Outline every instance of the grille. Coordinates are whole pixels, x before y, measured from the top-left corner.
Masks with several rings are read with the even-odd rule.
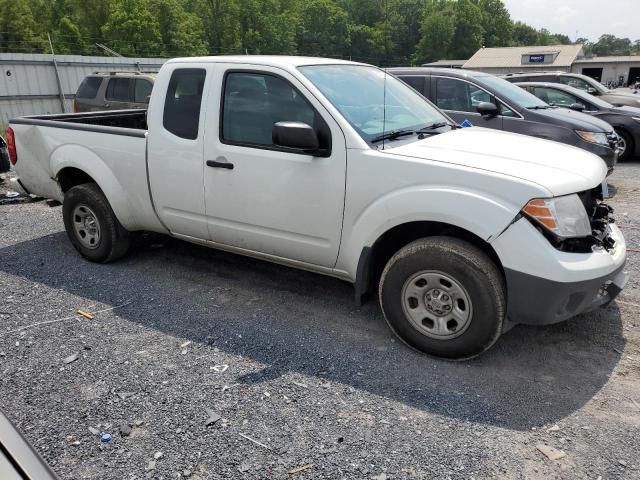
[[[591,236],[581,240],[589,245],[590,249],[596,246],[601,247],[610,252],[615,246],[615,242],[610,235],[611,231],[610,224],[616,222],[612,215],[614,211],[612,207],[605,203],[603,197],[602,187],[601,185],[593,189],[583,192],[579,194],[589,218],[592,230]]]

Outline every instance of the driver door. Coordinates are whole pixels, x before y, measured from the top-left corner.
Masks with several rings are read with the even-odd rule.
[[[207,130],[204,147],[205,172],[204,177],[206,215],[210,238],[217,244],[281,259],[327,267],[335,266],[340,243],[345,192],[346,158],[345,138],[338,125],[323,107],[295,77],[280,69],[260,66],[216,64],[216,84],[209,99]],[[291,151],[273,144],[272,131],[275,122],[294,121],[306,123],[316,130],[322,144],[329,147],[330,153],[323,157]]]

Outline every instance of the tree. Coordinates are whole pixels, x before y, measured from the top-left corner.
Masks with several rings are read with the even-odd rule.
[[[512,37],[513,23],[509,13],[502,1],[503,0],[480,0],[477,4],[481,12],[481,23],[484,29],[483,44],[486,47],[497,47],[509,45]]]
[[[470,0],[457,0],[454,7],[455,17],[455,28],[453,37],[451,43],[449,55],[457,59],[468,59],[478,50],[482,47],[484,30],[481,24],[477,20],[482,18],[482,11]]]
[[[150,0],[113,0],[110,6],[108,21],[103,25],[101,30],[107,41],[109,47],[123,55],[144,56],[163,55],[163,47],[158,18],[153,15]]]
[[[632,47],[632,43],[630,39],[626,38],[619,38],[610,34],[605,34],[600,37],[597,42],[593,44],[591,49],[594,54],[599,56],[614,55],[631,55]]]
[[[532,46],[537,45],[539,38],[538,31],[534,28],[522,22],[518,21],[514,23],[512,33],[512,40],[513,46]]]
[[[414,61],[419,64],[434,61],[448,57],[451,47],[455,32],[455,21],[453,12],[449,5],[444,10],[434,11],[429,11],[425,13],[421,27],[421,38],[417,46],[414,56]]]
[[[306,55],[314,55],[334,57],[344,57],[349,48],[350,43],[348,14],[331,0],[309,0],[303,7],[301,13],[301,20],[297,34],[297,41],[299,52]]]
[[[198,14],[204,17],[205,29],[207,37],[209,52],[213,54],[222,54],[239,53],[241,50],[241,44],[240,25],[238,20],[240,16],[240,9],[237,0],[192,0],[190,11]]]
[[[208,52],[208,46],[206,41],[202,19],[196,15],[185,10],[184,6],[180,0],[152,0],[151,9],[154,15],[158,19],[163,53],[168,56],[206,55]]]
[[[86,39],[82,35],[80,28],[71,18],[64,16],[59,20],[56,28],[51,34],[55,52],[61,54],[71,54],[79,52],[85,54],[91,53],[93,49],[93,45],[87,43]]]
[[[291,54],[296,52],[296,31],[299,20],[298,12],[294,9],[295,5],[291,2],[283,2],[279,0],[240,0],[240,24],[242,49],[254,54],[269,53]]]
[[[47,47],[46,34],[37,28],[37,24],[32,11],[28,3],[23,0],[0,0],[0,51],[9,52],[17,52],[34,53],[46,51]]]

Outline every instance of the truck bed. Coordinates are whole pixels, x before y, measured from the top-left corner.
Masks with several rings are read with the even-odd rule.
[[[10,121],[11,124],[34,125],[75,130],[88,131],[111,134],[140,137],[144,137],[147,129],[146,110],[132,109],[130,110],[121,110],[63,114],[53,114],[21,117]]]

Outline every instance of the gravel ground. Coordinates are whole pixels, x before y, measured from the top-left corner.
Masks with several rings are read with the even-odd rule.
[[[629,252],[630,283],[615,305],[549,328],[515,327],[484,357],[465,363],[452,363],[417,354],[392,338],[375,303],[354,307],[352,287],[337,280],[199,247],[159,236],[143,237],[129,256],[113,265],[95,265],[80,259],[66,239],[59,207],[24,201],[0,204],[0,406],[63,479],[212,479],[287,478],[366,479],[471,479],[640,478],[640,314],[639,253]],[[624,228],[630,248],[640,250],[640,164],[621,164],[609,181],[616,189],[617,222]],[[545,444],[566,453],[560,460],[549,460],[536,447]],[[95,314],[91,320],[75,314],[79,308]],[[102,433],[111,433],[112,442],[100,443]],[[296,473],[287,473],[295,467],[307,467]]]

